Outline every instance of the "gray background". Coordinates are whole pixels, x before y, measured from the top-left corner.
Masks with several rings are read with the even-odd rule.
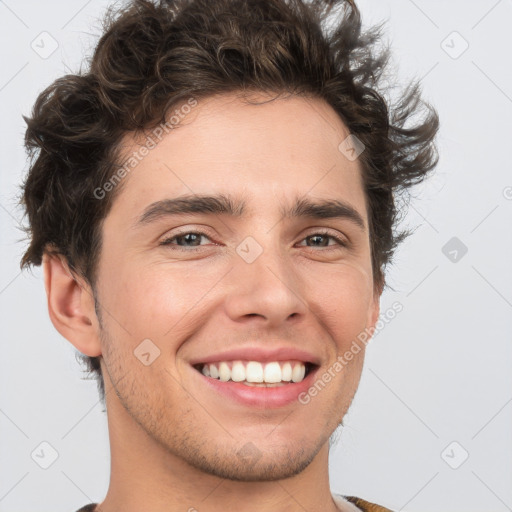
[[[387,32],[394,51],[392,78],[401,83],[415,77],[423,79],[424,97],[437,107],[442,123],[439,139],[441,159],[436,175],[416,189],[403,225],[417,230],[400,248],[387,277],[395,291],[386,290],[381,303],[383,313],[397,300],[404,308],[371,342],[360,386],[339,441],[331,450],[330,470],[332,491],[360,496],[399,511],[512,511],[512,392],[510,367],[512,322],[512,178],[510,158],[512,127],[511,0],[454,1],[361,0],[359,4],[366,24],[388,19]],[[104,499],[109,480],[109,453],[106,418],[100,407],[95,382],[85,380],[74,357],[75,349],[55,330],[49,319],[41,269],[20,273],[19,261],[25,246],[18,226],[22,216],[14,198],[28,165],[22,146],[24,123],[20,114],[28,114],[38,93],[60,75],[78,70],[83,54],[90,54],[100,30],[98,19],[108,4],[107,0],[26,2],[0,1],[0,145],[0,222],[1,228],[0,303],[2,346],[0,377],[0,512],[74,511],[83,504]],[[39,466],[51,462],[52,449],[40,443],[48,442],[59,455],[47,470]],[[40,54],[52,49],[52,44],[59,45],[50,56]]]

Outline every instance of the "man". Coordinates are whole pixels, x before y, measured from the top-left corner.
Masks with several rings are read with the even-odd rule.
[[[420,125],[403,127],[420,107],[418,87],[409,88],[396,108],[391,110],[375,88],[388,55],[371,53],[379,31],[362,33],[359,12],[352,2],[311,2],[267,0],[204,0],[154,3],[138,0],[109,17],[87,73],[62,77],[39,96],[28,124],[26,143],[34,158],[23,189],[31,242],[21,265],[43,264],[50,317],[57,330],[74,345],[96,377],[107,411],[111,449],[111,480],[105,500],[80,509],[99,512],[172,511],[388,511],[357,497],[333,495],[329,488],[328,461],[330,437],[341,423],[357,390],[365,353],[361,333],[373,332],[379,316],[379,300],[385,285],[384,268],[406,233],[394,233],[396,193],[423,179],[437,162],[433,141],[439,122],[432,108]],[[325,30],[328,14],[336,25]]]

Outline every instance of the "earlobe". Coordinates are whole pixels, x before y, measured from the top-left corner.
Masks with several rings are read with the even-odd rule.
[[[101,355],[101,347],[99,339],[99,326],[94,306],[94,300],[90,287],[73,276],[65,260],[61,255],[45,253],[43,259],[44,280],[47,297],[49,316],[54,326],[60,334],[73,344],[83,354],[93,357]]]

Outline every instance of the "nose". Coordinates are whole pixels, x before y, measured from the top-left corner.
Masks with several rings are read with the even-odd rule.
[[[282,327],[284,322],[304,316],[308,309],[303,293],[300,277],[278,247],[262,246],[263,252],[252,261],[235,253],[233,270],[228,274],[229,284],[226,290],[225,308],[230,319],[236,322],[258,321],[261,328]]]

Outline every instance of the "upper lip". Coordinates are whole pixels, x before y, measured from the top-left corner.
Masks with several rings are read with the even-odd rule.
[[[191,366],[202,363],[212,363],[222,361],[226,361],[243,360],[265,362],[277,361],[298,360],[304,362],[308,362],[316,365],[320,365],[320,359],[312,353],[292,347],[280,347],[271,349],[258,347],[244,347],[199,357],[190,361]]]

